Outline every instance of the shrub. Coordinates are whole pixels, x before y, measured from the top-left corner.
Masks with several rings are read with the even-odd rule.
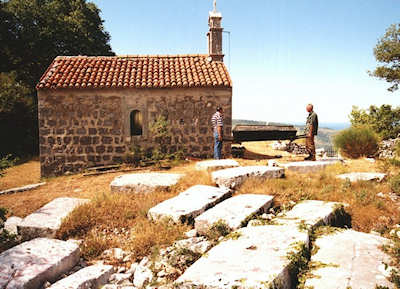
[[[13,156],[9,155],[4,156],[6,157],[0,158],[0,177],[2,177],[4,173],[2,172],[6,169],[12,166],[16,163],[17,159],[15,159],[11,157]]]
[[[0,207],[0,253],[16,245],[17,243],[16,237],[15,235],[10,233],[6,230],[4,228],[4,223],[6,220],[7,209]]]
[[[389,180],[391,190],[398,195],[400,195],[400,174],[398,174],[390,178],[390,182]]]
[[[371,128],[364,126],[357,127],[351,127],[340,132],[334,137],[334,144],[337,149],[344,155],[351,158],[358,158],[364,156],[372,156],[377,152],[378,148],[378,138]]]

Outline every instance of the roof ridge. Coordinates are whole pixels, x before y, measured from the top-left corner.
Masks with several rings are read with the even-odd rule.
[[[206,54],[167,54],[161,55],[157,54],[151,55],[153,54],[142,54],[144,55],[136,54],[125,54],[127,55],[121,54],[123,55],[107,56],[91,56],[81,55],[71,56],[61,55],[56,57],[55,60],[71,59],[76,58],[93,59],[98,58],[106,59],[119,58],[173,58],[192,57],[207,57],[210,55]]]

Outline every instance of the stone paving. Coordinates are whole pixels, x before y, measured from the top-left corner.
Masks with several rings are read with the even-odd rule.
[[[208,171],[213,170],[217,170],[235,167],[238,167],[239,165],[240,164],[236,161],[231,159],[223,159],[221,160],[209,160],[197,162],[195,166],[196,170],[206,170]]]
[[[379,182],[383,180],[386,176],[387,175],[383,173],[367,172],[369,173],[363,172],[351,172],[353,173],[342,174],[337,176],[337,178],[345,180],[349,180],[350,182],[365,181],[377,181]]]
[[[57,198],[33,213],[24,218],[22,222],[17,225],[18,232],[21,236],[23,240],[28,240],[39,237],[47,237],[51,238],[55,236],[56,232],[60,227],[63,219],[67,216],[77,207],[89,201],[90,200],[85,199],[69,198]]]
[[[246,180],[250,178],[264,179],[273,178],[280,178],[284,176],[284,170],[283,168],[263,166],[244,166],[246,167],[227,168],[229,169],[220,170],[212,172],[212,178],[215,183],[220,187],[224,187],[232,189],[236,189]]]
[[[110,183],[111,192],[116,192],[139,193],[150,193],[158,189],[165,189],[172,186],[177,184],[179,180],[184,175],[180,174],[160,173],[138,173],[134,174],[128,174],[117,177]]]
[[[58,276],[68,271],[78,263],[80,253],[78,245],[71,242],[44,238],[37,238],[14,247],[0,254],[0,288],[12,289],[13,288],[36,289],[40,288],[47,281],[54,282]]]
[[[240,228],[247,219],[256,213],[261,214],[266,212],[271,207],[274,196],[265,195],[245,194],[243,195],[239,195],[228,199],[218,204],[214,207],[201,214],[201,215],[195,218],[195,228],[198,234],[202,235],[206,234],[213,225],[217,222],[223,222],[229,229],[234,230]]]
[[[32,190],[37,188],[46,184],[46,182],[42,182],[42,183],[33,184],[20,187],[8,189],[9,190],[0,191],[0,195],[6,194],[10,194],[22,192]]]
[[[322,236],[315,241],[315,245],[318,249],[317,253],[311,257],[311,264],[315,264],[315,268],[309,272],[311,277],[306,280],[305,287],[317,289],[356,288],[369,288],[373,289],[382,286],[381,288],[396,288],[393,284],[386,279],[390,276],[391,267],[387,266],[390,262],[390,258],[380,248],[383,244],[387,244],[390,240],[375,235],[358,232],[351,230],[345,230]]]
[[[214,206],[216,204],[231,196],[231,193],[228,189],[202,185],[196,185],[181,193],[175,197],[164,201],[149,210],[148,215],[149,219],[156,220],[169,219],[176,223],[183,222],[187,222],[192,223],[196,217],[202,213],[207,209]]]

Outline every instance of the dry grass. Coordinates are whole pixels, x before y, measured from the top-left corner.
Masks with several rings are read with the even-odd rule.
[[[0,191],[8,189],[22,186],[26,185],[40,182],[40,166],[38,161],[29,161],[29,162],[9,168],[5,172],[6,177],[0,178]]]
[[[319,200],[341,202],[349,204],[348,210],[352,217],[352,227],[356,230],[367,232],[371,230],[384,231],[400,221],[400,212],[395,204],[391,200],[382,198],[375,196],[380,192],[386,194],[390,192],[390,188],[388,182],[384,181],[380,183],[359,181],[361,182],[352,183],[334,178],[336,175],[349,172],[374,171],[379,171],[380,164],[374,164],[364,160],[357,160],[347,165],[334,165],[321,172],[312,174],[299,174],[288,172],[285,179],[271,179],[263,181],[250,179],[244,183],[238,192],[240,194],[269,194],[275,196],[275,206],[287,205],[291,201],[297,202],[301,200]]]

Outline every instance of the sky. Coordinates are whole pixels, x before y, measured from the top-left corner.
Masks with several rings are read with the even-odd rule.
[[[368,71],[374,69],[377,64],[372,50],[391,24],[400,22],[400,0],[217,0],[217,9],[223,15],[222,24],[225,31],[223,44],[225,57],[224,61],[229,70],[233,83],[233,118],[292,123],[300,123],[305,121],[307,114],[305,108],[307,103],[312,103],[321,123],[337,122],[347,122],[353,105],[366,109],[371,105],[391,104],[393,106],[400,106],[400,91],[392,93],[387,91],[389,84],[382,80],[369,76]],[[105,28],[111,35],[111,47],[117,55],[129,54],[207,54],[208,12],[213,9],[212,0],[91,0],[100,8]]]

